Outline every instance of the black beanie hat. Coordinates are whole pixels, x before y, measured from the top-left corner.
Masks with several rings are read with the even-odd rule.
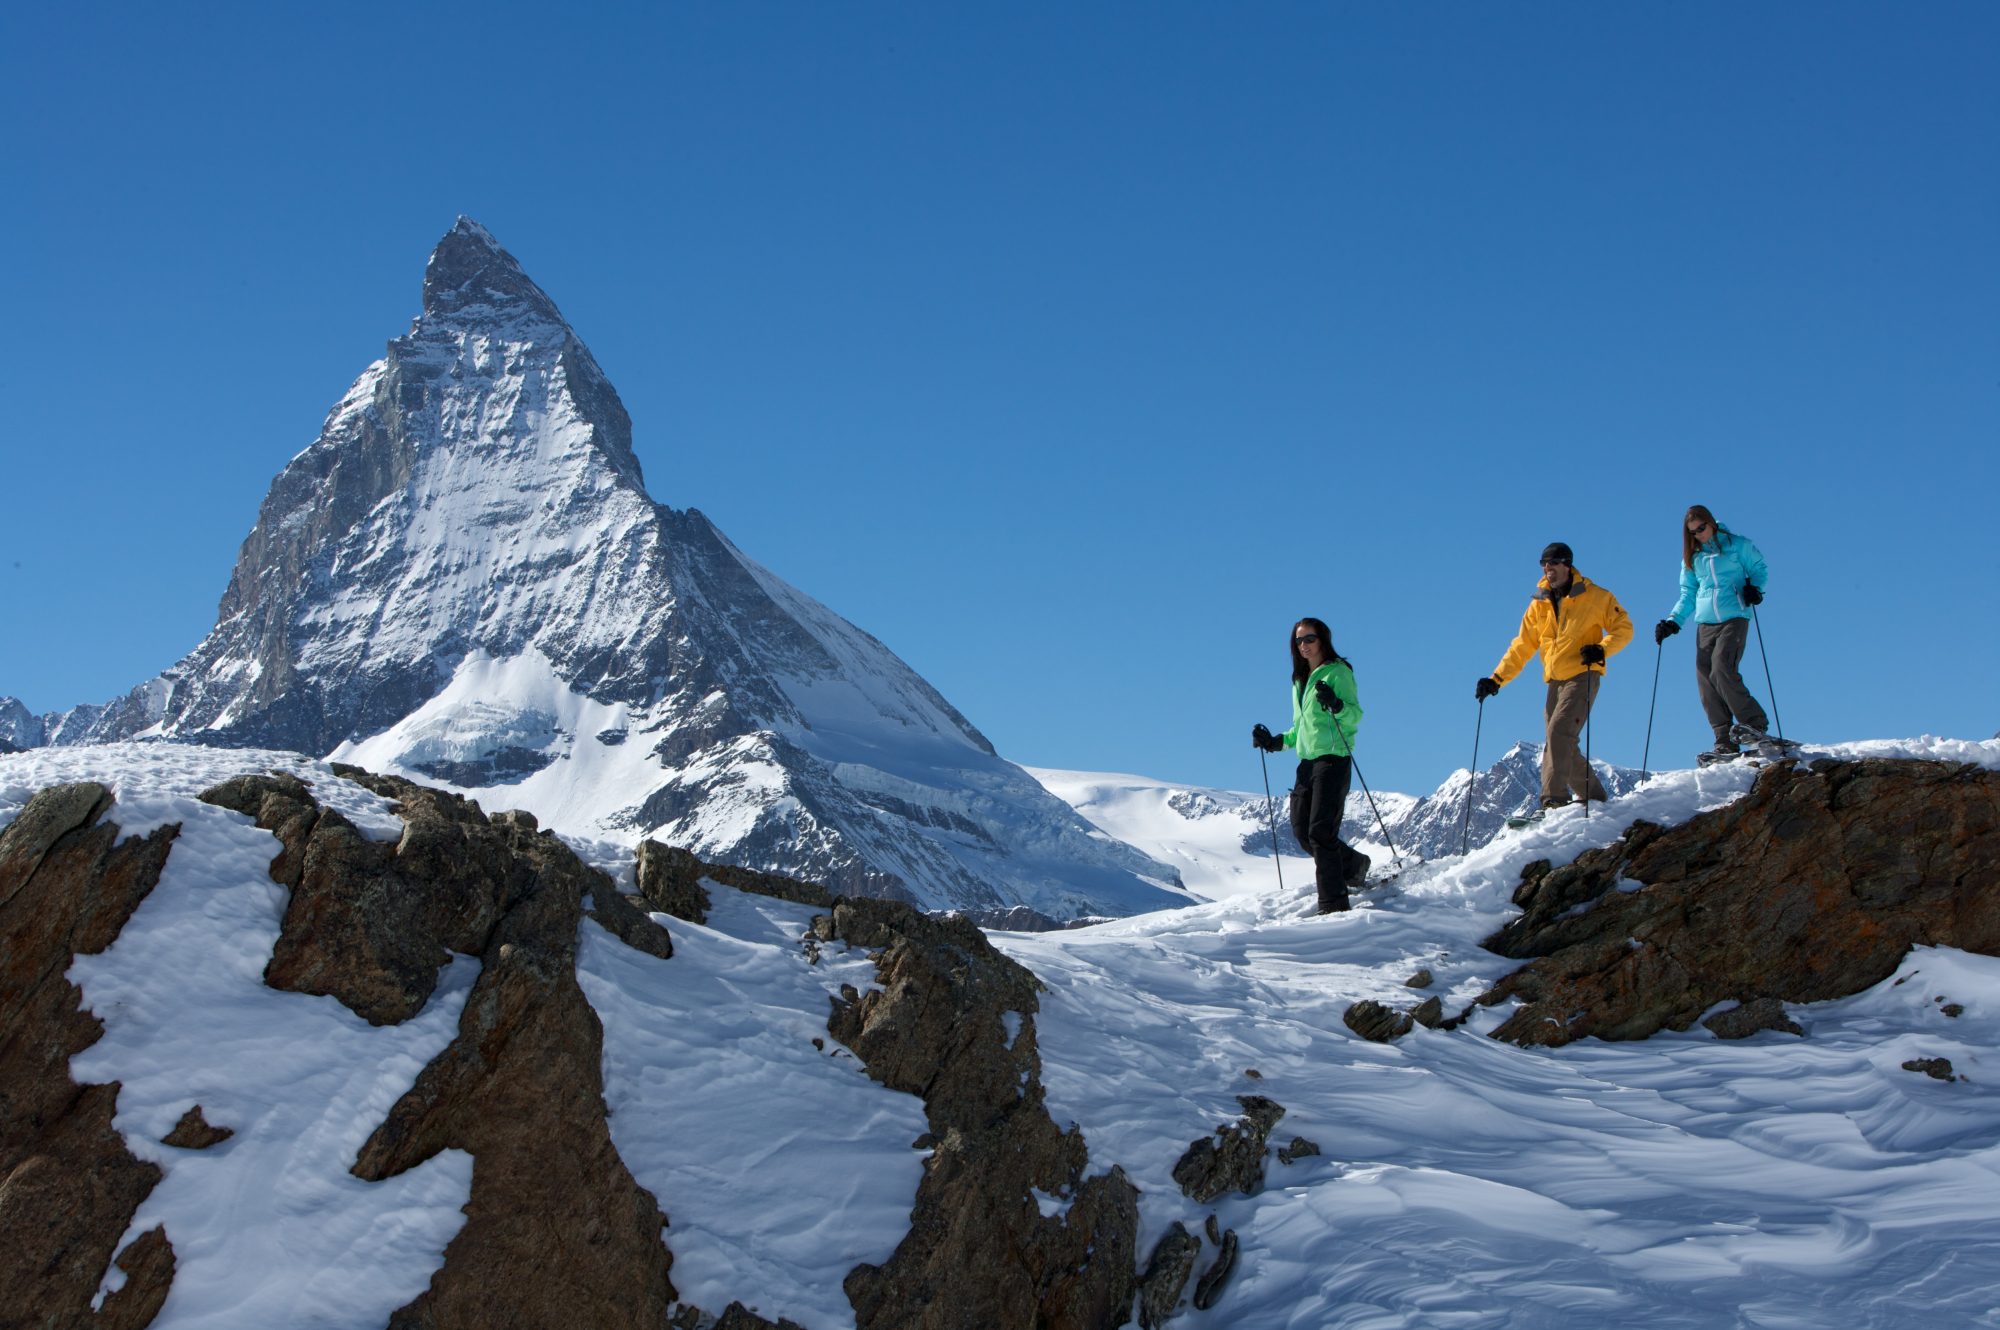
[[[1552,542],[1545,547],[1540,556],[1541,561],[1558,560],[1565,565],[1573,565],[1573,555],[1569,546],[1562,542]]]

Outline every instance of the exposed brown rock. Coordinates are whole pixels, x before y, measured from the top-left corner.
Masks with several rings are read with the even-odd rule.
[[[1957,1078],[1951,1061],[1942,1057],[1933,1058],[1908,1060],[1901,1064],[1902,1069],[1922,1073],[1934,1079],[1950,1082]]]
[[[118,1256],[116,1264],[126,1277],[126,1282],[117,1290],[107,1295],[92,1324],[94,1330],[139,1330],[153,1322],[169,1293],[176,1265],[175,1254],[162,1226],[156,1226],[136,1239]]]
[[[1224,1286],[1235,1268],[1239,1250],[1239,1242],[1236,1232],[1232,1229],[1223,1233],[1216,1258],[1198,1279],[1193,1301],[1195,1307],[1200,1310],[1206,1310],[1214,1306],[1219,1299]]]
[[[194,1150],[207,1149],[234,1135],[233,1129],[213,1126],[207,1122],[200,1105],[196,1104],[187,1111],[168,1135],[162,1139],[162,1143],[179,1148]]]
[[[2000,772],[1944,763],[1869,759],[1769,767],[1746,797],[1669,830],[1637,822],[1616,845],[1588,852],[1564,868],[1526,873],[1515,897],[1525,913],[1485,944],[1506,956],[1535,959],[1480,997],[1482,1004],[1518,997],[1522,1004],[1494,1035],[1525,1044],[1555,1045],[1588,1035],[1609,1039],[1640,1039],[1662,1028],[1683,1030],[1724,1000],[1813,1002],[1857,993],[1888,977],[1912,945],[1927,944],[2000,955]]]
[[[646,840],[638,850],[637,876],[640,893],[650,908],[701,923],[711,903],[705,889],[700,885],[702,878],[737,890],[821,908],[833,906],[834,896],[823,885],[730,865],[705,863],[684,849]]]
[[[469,800],[344,767],[341,773],[394,800],[407,828],[397,844],[367,843],[343,817],[270,777],[245,777],[203,797],[249,813],[286,841],[273,869],[296,865],[297,879],[268,983],[333,995],[371,1021],[401,1020],[420,1009],[449,950],[477,953],[483,963],[451,1044],[427,1066],[362,1147],[352,1172],[369,1181],[395,1176],[452,1147],[475,1157],[467,1218],[425,1293],[390,1317],[393,1328],[662,1325],[673,1296],[659,1206],[632,1177],[610,1141],[601,1081],[602,1027],[575,980],[575,959],[584,898],[616,895],[611,883],[523,816],[487,820]]]
[[[1420,990],[1430,987],[1434,980],[1433,972],[1426,968],[1415,971],[1405,982],[1405,986]]]
[[[1261,1190],[1265,1168],[1266,1144],[1270,1130],[1286,1114],[1286,1109],[1264,1096],[1237,1096],[1246,1113],[1237,1121],[1220,1125],[1214,1135],[1194,1140],[1174,1167],[1172,1175],[1186,1195],[1203,1205],[1231,1191],[1252,1195]]]
[[[161,1177],[159,1169],[132,1156],[112,1124],[119,1086],[74,1084],[68,1060],[101,1037],[102,1024],[81,1007],[81,993],[65,976],[76,955],[103,952],[156,884],[179,828],[171,826],[121,844],[119,827],[103,819],[113,801],[102,785],[84,783],[44,789],[0,834],[0,1239],[0,1323],[38,1326],[92,1325],[91,1301],[138,1206]],[[158,1307],[135,1294],[124,1306],[122,1325],[142,1326]],[[149,1279],[159,1271],[150,1247],[134,1256]],[[164,1280],[171,1280],[171,1250],[167,1250]]]
[[[1280,1162],[1288,1165],[1301,1158],[1317,1156],[1322,1153],[1321,1149],[1315,1142],[1303,1137],[1295,1136],[1288,1145],[1280,1148],[1277,1152]]]
[[[1371,999],[1364,999],[1350,1005],[1343,1014],[1343,1023],[1359,1037],[1375,1042],[1390,1042],[1408,1033],[1413,1025],[1413,1016]]]
[[[1180,1303],[1181,1295],[1194,1269],[1201,1247],[1201,1241],[1175,1220],[1157,1242],[1138,1284],[1138,1320],[1141,1330],[1157,1330],[1173,1316]]]
[[[704,923],[712,902],[700,882],[707,869],[690,851],[648,839],[641,843],[636,852],[636,880],[641,896],[651,909],[699,924]]]
[[[1754,999],[1708,1017],[1701,1023],[1720,1039],[1733,1040],[1742,1039],[1766,1030],[1776,1030],[1799,1036],[1804,1036],[1805,1030],[1789,1017],[1782,1002],[1767,997]]]
[[[882,989],[862,996],[851,989],[835,1003],[828,1028],[885,1085],[922,1096],[936,1145],[919,1186],[908,1235],[885,1264],[857,1266],[844,1283],[861,1330],[982,1326],[1083,1328],[1117,1326],[1130,1319],[1138,1195],[1120,1169],[1085,1179],[1088,1155],[1080,1130],[1059,1131],[1044,1107],[1035,1032],[1036,980],[997,950],[964,918],[930,918],[898,902],[844,897],[813,923],[818,937],[873,949]],[[1067,1202],[1067,1214],[1044,1217],[1035,1191]],[[1007,1012],[1018,1021],[1010,1043]]]

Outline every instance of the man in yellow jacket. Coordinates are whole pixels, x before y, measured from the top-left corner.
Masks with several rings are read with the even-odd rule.
[[[1499,692],[1539,651],[1547,686],[1541,796],[1543,810],[1570,804],[1573,795],[1602,802],[1608,797],[1577,743],[1604,672],[1607,657],[1623,649],[1633,637],[1633,623],[1613,594],[1575,572],[1570,547],[1558,541],[1547,546],[1541,554],[1542,579],[1521,621],[1520,631],[1490,676],[1479,678],[1474,695],[1481,702]]]

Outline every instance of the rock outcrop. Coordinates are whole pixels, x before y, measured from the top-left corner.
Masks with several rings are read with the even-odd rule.
[[[934,1143],[912,1212],[910,1232],[886,1264],[857,1266],[845,1282],[858,1327],[905,1330],[984,1326],[1075,1328],[1117,1326],[1129,1320],[1134,1288],[1138,1193],[1119,1168],[1087,1178],[1088,1153],[1080,1130],[1060,1131],[1044,1107],[1034,1024],[1038,984],[1029,972],[999,952],[963,917],[930,918],[894,902],[842,898],[812,926],[820,942],[842,941],[873,951],[882,989],[862,995],[849,989],[834,1005],[828,1028],[882,1084],[922,1096]]]
[[[1868,759],[1771,766],[1746,797],[1670,829],[1636,822],[1620,841],[1552,871],[1545,861],[1529,866],[1514,897],[1525,913],[1485,943],[1501,955],[1534,960],[1479,997],[1483,1004],[1518,997],[1522,1005],[1493,1034],[1526,1045],[1560,1045],[1578,1038],[1637,1039],[1663,1029],[1685,1030],[1722,1002],[1755,1004],[1730,1031],[1773,1013],[1768,1003],[1813,1002],[1857,993],[1889,976],[1911,946],[1925,943],[2000,955],[2000,771],[1919,761]]]
[[[675,1298],[660,1206],[633,1178],[611,1142],[602,1088],[602,1026],[575,978],[577,933],[586,914],[657,955],[667,954],[663,929],[618,897],[613,884],[525,816],[502,814],[489,820],[469,800],[397,779],[343,767],[341,774],[393,800],[406,829],[397,843],[367,841],[340,813],[317,806],[300,781],[284,776],[242,776],[204,794],[204,800],[245,812],[280,838],[271,874],[293,893],[265,980],[276,987],[331,995],[374,1024],[406,1020],[423,1006],[450,951],[480,956],[482,965],[452,1043],[428,1065],[362,1146],[352,1172],[367,1181],[396,1176],[453,1147],[472,1154],[475,1168],[466,1219],[425,1292],[390,1318],[395,1330],[501,1326],[663,1324]]]
[[[0,1324],[28,1326],[143,1326],[156,1314],[171,1281],[174,1258],[166,1233],[155,1228],[118,1253],[117,1247],[136,1210],[162,1176],[157,1167],[134,1157],[113,1125],[118,1084],[77,1085],[69,1076],[69,1059],[98,1040],[103,1025],[81,1007],[81,993],[65,976],[76,955],[103,952],[157,882],[179,828],[167,826],[143,838],[122,839],[118,825],[105,819],[113,798],[101,784],[55,786],[36,794],[0,838],[0,1024],[0,1236]],[[115,1254],[128,1282],[93,1316],[91,1300]]]
[[[1262,1189],[1269,1133],[1287,1110],[1265,1096],[1237,1096],[1245,1114],[1236,1121],[1220,1125],[1212,1136],[1195,1139],[1174,1166],[1173,1177],[1188,1197],[1203,1205],[1233,1191],[1252,1196]]]

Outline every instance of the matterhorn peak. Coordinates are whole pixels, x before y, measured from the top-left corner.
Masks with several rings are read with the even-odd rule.
[[[462,216],[430,255],[420,314],[335,404],[318,437],[277,476],[240,556],[215,627],[187,658],[112,705],[34,719],[0,706],[0,734],[16,744],[86,742],[138,735],[293,750],[447,783],[494,806],[525,808],[559,830],[597,837],[656,838],[707,858],[812,879],[844,893],[899,897],[928,906],[1003,911],[1022,906],[1053,918],[1129,913],[1184,901],[1173,870],[1102,836],[994,749],[940,694],[878,641],[749,559],[697,511],[668,509],[647,495],[619,395],[555,305],[482,225]]]
[[[504,318],[526,314],[568,329],[554,302],[529,278],[516,259],[506,251],[486,228],[469,217],[460,216],[452,229],[437,244],[427,264],[423,290],[423,312],[428,316],[461,316],[478,313]]]

